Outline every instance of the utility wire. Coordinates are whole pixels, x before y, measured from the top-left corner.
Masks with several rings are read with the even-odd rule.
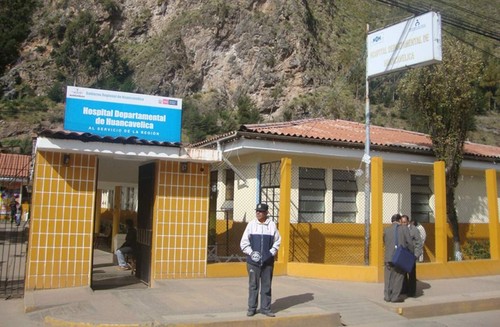
[[[485,54],[496,58],[500,58],[500,57],[495,54],[491,52],[481,48],[471,42],[466,40],[458,35],[450,29],[445,29],[444,27],[443,31],[446,33],[447,33],[461,42],[470,46],[475,49],[477,49]]]
[[[446,1],[440,0],[434,0],[432,1],[437,2],[449,7],[456,9],[456,10],[465,12],[467,15],[476,16],[476,17],[481,19],[491,21],[500,24],[500,21],[493,17],[487,16],[477,12],[475,12],[469,9],[461,7],[455,4]]]
[[[441,16],[442,22],[461,29],[495,40],[500,42],[500,33],[479,27],[461,19],[453,17],[446,12],[441,12]],[[375,0],[375,1],[402,9],[414,14],[419,15],[431,10],[432,8],[423,4],[420,6],[404,3],[394,0]]]

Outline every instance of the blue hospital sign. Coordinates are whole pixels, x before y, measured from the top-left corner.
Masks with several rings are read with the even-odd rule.
[[[73,131],[86,132],[102,136],[119,137],[134,137],[151,141],[180,142],[181,136],[182,99],[122,92],[68,86],[67,90],[64,129]]]

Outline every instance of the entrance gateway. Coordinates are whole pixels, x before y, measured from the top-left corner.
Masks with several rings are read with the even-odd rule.
[[[91,134],[54,131],[43,131],[37,139],[30,227],[30,246],[28,250],[26,278],[26,290],[90,286],[92,277],[92,256],[95,228],[96,192],[102,185],[123,182],[131,184],[135,182],[139,189],[137,222],[140,253],[137,259],[137,277],[152,286],[156,280],[171,278],[205,278],[207,249],[210,168],[210,164],[220,160],[216,150],[184,148],[177,144],[166,142],[149,142],[144,140],[102,137]]]

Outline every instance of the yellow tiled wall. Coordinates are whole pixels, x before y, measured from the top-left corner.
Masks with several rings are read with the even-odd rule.
[[[92,238],[96,182],[96,171],[97,160],[94,155],[78,154],[70,154],[68,165],[63,163],[64,153],[44,152],[37,152],[34,181],[30,223],[30,232],[28,256],[25,282],[27,290],[72,287],[89,286],[91,278]]]
[[[209,193],[209,181],[210,165],[191,162],[187,164],[187,171],[181,172],[181,162],[159,162],[159,168],[157,174],[155,213],[155,220],[152,262],[152,279],[187,278],[205,277],[206,271],[206,257]]]

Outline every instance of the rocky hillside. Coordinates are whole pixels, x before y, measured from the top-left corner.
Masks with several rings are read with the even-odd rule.
[[[74,85],[185,98],[185,120],[200,121],[209,126],[213,120],[216,127],[206,128],[187,121],[183,138],[187,141],[236,127],[257,110],[260,121],[278,121],[304,117],[324,116],[362,121],[364,110],[365,31],[368,21],[372,30],[409,17],[411,13],[406,7],[386,5],[391,1],[347,0],[337,1],[325,0],[99,0],[29,0],[34,3],[28,35],[21,45],[17,59],[6,65],[0,80],[2,103],[0,110],[1,140],[20,139],[43,128],[61,126],[65,86]],[[407,127],[405,120],[400,118],[392,101],[386,101],[394,91],[394,77],[381,78],[373,100],[374,123],[390,126]],[[500,145],[499,126],[488,126],[486,134],[477,136],[479,142]],[[485,0],[478,6],[490,16],[499,9]],[[422,10],[429,1],[406,1],[418,4]],[[492,110],[489,114],[498,122],[498,111]],[[206,133],[198,136],[193,130],[202,128]]]

